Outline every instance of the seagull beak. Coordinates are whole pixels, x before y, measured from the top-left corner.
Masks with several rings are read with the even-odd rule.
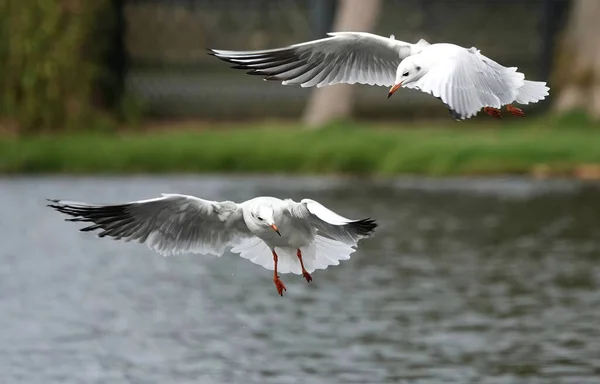
[[[271,228],[280,236],[281,236],[281,234],[278,229],[276,225],[274,224],[270,225]]]
[[[392,87],[391,88],[388,94],[388,98],[392,96],[402,85],[402,83],[398,83],[400,84],[397,84]]]

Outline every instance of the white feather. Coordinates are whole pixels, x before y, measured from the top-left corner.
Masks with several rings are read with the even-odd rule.
[[[322,270],[330,266],[334,266],[339,265],[340,260],[348,260],[351,254],[356,251],[353,247],[342,242],[317,235],[313,242],[300,248],[302,253],[303,262],[306,270],[310,273],[318,269]],[[270,249],[264,242],[257,238],[250,238],[242,242],[231,249],[232,252],[268,270],[274,270],[274,260]],[[285,274],[290,273],[300,275],[302,272],[296,249],[285,247],[275,247],[275,251],[278,256],[278,273]]]
[[[415,44],[397,40],[393,35],[389,38],[365,32],[331,32],[327,38],[295,44],[287,47],[255,51],[243,51],[211,50],[213,55],[231,63],[237,64],[237,68],[253,70],[251,74],[264,75],[265,79],[281,81],[283,85],[299,85],[303,87],[323,86],[343,83],[352,84],[356,83],[383,86],[393,86],[396,69],[401,60],[418,51],[427,43],[422,40]]]
[[[419,63],[426,71],[422,76],[414,81],[408,81],[401,83],[404,87],[417,89],[439,98],[463,119],[473,117],[484,107],[490,107],[499,108],[504,105],[512,103],[517,99],[518,91],[524,84],[524,75],[512,67],[507,68],[484,56],[474,47],[467,49],[451,44],[434,44],[423,49],[421,53],[412,56],[400,65],[399,72],[403,72],[403,68],[410,67],[412,63]]]
[[[342,216],[330,210],[316,201],[309,199],[304,199],[300,202],[305,205],[309,212],[316,216],[323,221],[333,225],[344,225],[349,223],[353,221]]]
[[[529,81],[525,80],[523,85],[518,89],[518,94],[515,101],[521,104],[525,104],[534,103],[544,99],[549,95],[549,87],[547,87],[545,82],[533,81]]]
[[[54,200],[50,206],[63,213],[76,217],[70,221],[90,222],[95,224],[83,229],[87,231],[98,229],[100,237],[108,236],[127,241],[132,240],[147,244],[149,248],[165,256],[181,253],[196,253],[221,255],[227,247],[241,239],[252,235],[243,222],[242,213],[237,204],[229,201],[216,202],[179,194],[162,194],[162,197],[129,202],[123,204],[95,205],[84,203]]]

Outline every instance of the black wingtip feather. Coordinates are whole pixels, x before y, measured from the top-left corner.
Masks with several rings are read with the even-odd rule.
[[[88,232],[100,229],[105,230],[98,234],[100,237],[111,236],[111,225],[115,223],[122,223],[130,217],[127,211],[129,204],[101,206],[83,206],[64,204],[59,200],[53,200],[47,199],[54,204],[48,204],[48,206],[63,214],[70,216],[70,218],[65,218],[65,221],[74,222],[87,222],[92,224],[79,230],[83,232]]]
[[[352,229],[354,231],[358,234],[362,236],[368,236],[372,234],[378,225],[375,220],[370,218],[366,218],[352,222],[352,223],[348,224]]]

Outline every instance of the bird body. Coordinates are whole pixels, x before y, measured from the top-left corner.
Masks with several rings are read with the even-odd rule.
[[[248,74],[263,76],[265,80],[281,81],[282,85],[299,85],[303,87],[319,87],[342,83],[352,84],[356,83],[391,87],[388,97],[402,87],[413,88],[432,95],[442,100],[454,118],[461,120],[475,116],[481,109],[495,117],[502,117],[498,109],[505,105],[509,113],[520,116],[524,115],[520,109],[513,107],[512,103],[528,104],[543,100],[548,94],[546,83],[530,81],[514,67],[505,67],[483,55],[474,47],[468,49],[454,44],[446,43],[430,44],[422,38],[415,44],[363,32],[329,32],[329,37],[280,48],[258,51],[232,51],[209,49],[211,54],[222,60],[235,64],[233,68],[249,70]]]
[[[377,225],[372,219],[350,220],[339,215],[313,200],[307,199],[297,202],[290,199],[283,200],[272,197],[258,197],[238,204],[231,201],[216,202],[179,194],[163,194],[162,197],[119,204],[98,205],[58,200],[50,200],[49,206],[60,212],[73,217],[68,221],[92,223],[80,230],[85,232],[99,230],[99,237],[109,236],[115,239],[133,240],[147,244],[149,248],[163,255],[169,255],[185,252],[222,255],[227,248],[254,263],[274,271],[274,281],[280,295],[285,288],[277,273],[302,274],[309,283],[312,279],[310,273],[317,269],[324,269],[331,265],[338,265],[340,260],[349,259],[360,239],[371,236]]]
[[[500,108],[505,105],[509,105],[515,101],[519,94],[519,90],[524,84],[524,75],[514,67],[508,68],[501,65],[483,55],[474,47],[468,49],[453,44],[441,43],[427,46],[418,54],[410,56],[401,62],[397,69],[395,86],[416,89],[430,94],[441,99],[451,111],[456,113],[459,118],[469,118],[475,115],[484,107]],[[393,87],[391,93],[395,91]]]
[[[292,217],[291,210],[297,203],[291,200],[283,200],[271,197],[257,197],[241,204],[245,222],[252,234],[262,240],[271,248],[279,247],[296,249],[305,246],[314,241],[316,231],[308,222]],[[255,221],[251,212],[259,210],[266,205],[272,209],[264,209],[261,215],[266,216],[272,215],[272,222],[275,223],[280,233],[284,233],[286,235],[280,235],[271,228],[263,225],[255,225]]]

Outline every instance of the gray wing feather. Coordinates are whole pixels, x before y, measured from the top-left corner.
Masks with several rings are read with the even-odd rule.
[[[118,239],[133,240],[147,244],[149,248],[163,255],[167,255],[186,252],[221,255],[227,246],[231,246],[241,239],[252,236],[243,220],[242,212],[237,204],[229,201],[219,202],[205,200],[190,196],[175,194],[164,194],[159,198],[114,205],[93,205],[85,203],[50,200],[49,206],[60,212],[73,217],[69,221],[94,223],[80,231],[92,231],[99,230],[98,237],[108,236]]]
[[[209,53],[236,66],[232,68],[249,70],[248,74],[263,76],[267,80],[281,81],[285,85],[299,85],[303,87],[323,86],[341,83],[353,84],[357,83],[384,86],[394,85],[396,70],[402,60],[412,54],[419,52],[424,45],[421,41],[416,45],[368,33],[358,32],[328,33],[329,37],[276,49],[253,51],[231,51],[211,49]]]
[[[340,241],[346,244],[355,246],[361,238],[371,237],[377,225],[374,220],[369,218],[357,220],[351,220],[337,214],[314,200],[308,199],[304,199],[299,203],[289,200],[289,211],[292,218],[307,220],[317,229],[317,233],[329,238]]]

